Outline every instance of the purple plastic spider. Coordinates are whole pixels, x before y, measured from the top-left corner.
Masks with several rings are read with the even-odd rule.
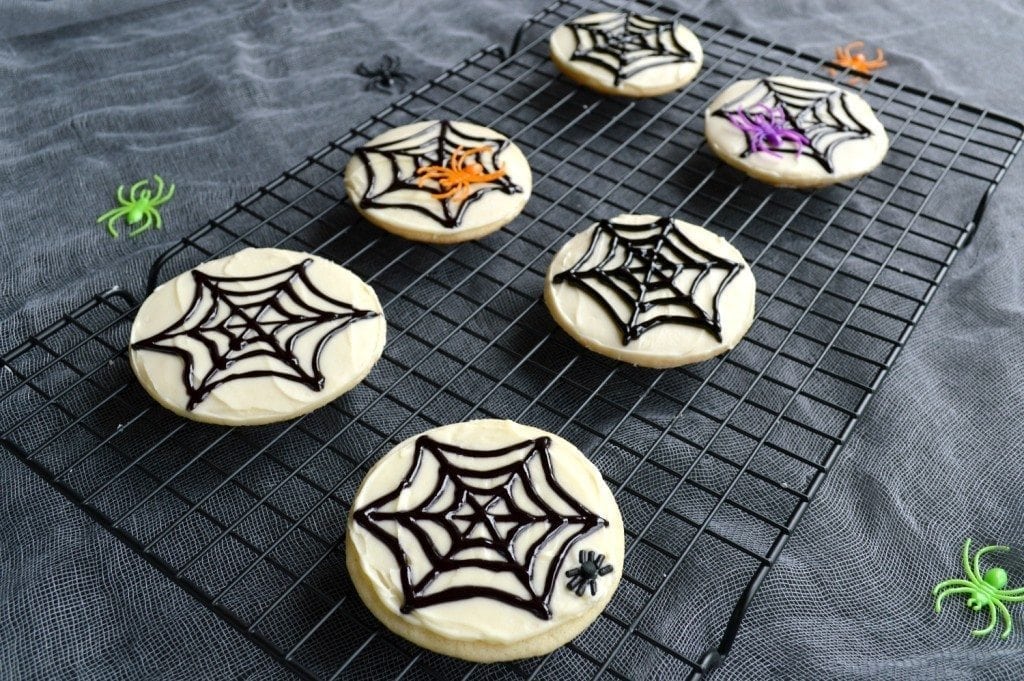
[[[764,152],[776,157],[782,156],[776,150],[786,142],[792,142],[795,146],[797,155],[801,154],[804,146],[810,145],[809,139],[799,131],[791,127],[781,106],[769,107],[763,103],[748,110],[741,110],[725,113],[729,122],[746,134],[748,143],[748,153]]]

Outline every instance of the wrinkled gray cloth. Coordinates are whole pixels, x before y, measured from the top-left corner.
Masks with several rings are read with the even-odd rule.
[[[416,3],[384,2],[223,2],[215,3],[15,0],[0,6],[0,345],[3,350],[100,290],[130,281],[136,291],[152,259],[180,237],[385,105],[392,96],[366,89],[354,67],[394,53],[418,84],[488,43],[507,43],[522,20],[547,2]],[[928,592],[936,580],[958,575],[957,552],[964,537],[1014,545],[1019,553],[1004,560],[1012,579],[1024,580],[1024,484],[1023,363],[1019,360],[1024,319],[1024,280],[1019,216],[1024,213],[1024,163],[1017,161],[994,196],[975,241],[960,255],[889,376],[854,431],[836,467],[752,604],[735,648],[715,679],[1024,679],[1024,638],[973,640],[965,632],[978,623],[953,601],[940,618],[933,614]],[[105,532],[10,455],[0,455],[0,678],[287,678],[284,669]],[[900,3],[809,2],[693,3],[686,11],[816,54],[829,55],[835,45],[862,37],[887,48],[888,77],[1013,115],[1024,110],[1023,8],[1010,0],[968,3],[916,0]],[[113,186],[156,172],[177,183],[178,198],[165,209],[166,228],[137,239],[110,240],[93,220],[109,206]]]

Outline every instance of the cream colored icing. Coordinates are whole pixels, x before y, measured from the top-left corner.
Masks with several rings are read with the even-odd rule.
[[[821,186],[860,176],[869,172],[879,164],[888,150],[888,138],[884,128],[866,101],[858,95],[821,81],[776,76],[772,80],[783,84],[808,85],[842,92],[851,113],[871,131],[867,138],[846,140],[835,147],[832,156],[834,172],[830,173],[808,154],[774,156],[763,151],[741,156],[748,148],[747,135],[724,117],[711,115],[726,104],[742,96],[744,92],[750,91],[750,95],[731,108],[742,105],[753,106],[763,92],[756,88],[757,79],[739,81],[726,88],[708,105],[705,114],[705,133],[712,150],[726,162],[764,181],[783,186]]]
[[[550,39],[550,53],[557,66],[568,75],[585,85],[606,93],[637,97],[652,96],[680,88],[691,80],[701,68],[703,57],[702,49],[699,41],[693,33],[677,22],[673,29],[674,38],[690,53],[693,61],[664,64],[641,71],[615,84],[615,78],[612,73],[596,65],[572,57],[578,45],[576,35],[572,28],[565,24],[558,27],[552,32]],[[620,14],[615,12],[600,12],[575,19],[572,23],[602,23]],[[654,21],[662,21],[657,17],[642,15],[642,18]],[[614,61],[609,57],[594,56],[607,61],[614,66]],[[585,49],[593,46],[588,42],[579,46]]]
[[[744,266],[723,291],[719,303],[723,341],[719,341],[712,333],[702,328],[670,323],[655,325],[629,344],[624,344],[622,331],[605,309],[589,294],[567,282],[553,283],[554,276],[573,267],[587,253],[596,224],[571,239],[556,254],[548,270],[545,299],[556,320],[571,335],[588,348],[616,359],[643,366],[664,368],[704,360],[734,347],[747,331],[753,318],[756,288],[754,277],[740,252],[723,238],[703,228],[678,220],[674,221],[697,246],[715,255]],[[702,309],[711,310],[715,293],[727,273],[716,269],[710,271],[694,294],[695,300]],[[644,224],[659,220],[658,215],[625,215],[616,216],[612,221],[628,224]],[[667,304],[654,313],[693,316],[685,307]],[[685,272],[676,279],[677,285],[686,292],[694,276],[694,272]],[[608,295],[608,299],[623,316],[631,311],[620,299]],[[601,289],[602,284],[587,280]],[[619,261],[613,260],[606,264],[613,266]]]
[[[571,543],[563,563],[553,566],[557,578],[549,601],[552,617],[544,620],[523,609],[493,599],[478,597],[420,607],[401,615],[404,600],[399,565],[389,548],[350,516],[348,528],[361,571],[387,609],[449,640],[478,641],[506,644],[536,637],[578,618],[608,596],[606,590],[617,584],[624,548],[622,523],[615,500],[597,469],[570,442],[535,428],[508,421],[488,419],[451,424],[424,433],[435,441],[469,449],[494,450],[543,437],[551,437],[550,456],[554,478],[572,498],[610,523]],[[415,457],[417,436],[401,443],[378,462],[366,476],[352,504],[353,513],[398,487],[408,474]],[[394,501],[382,508],[390,512],[423,508],[440,509],[450,504],[452,492],[428,504],[438,480],[438,467],[431,456],[423,456],[416,476]],[[430,585],[430,594],[452,586],[485,585],[527,597],[526,588],[509,572],[494,572],[479,568],[464,568],[440,574]],[[597,579],[597,596],[587,591],[581,597],[568,589],[565,572],[579,565],[578,552],[584,549],[605,555],[616,574]],[[432,565],[416,539],[395,521],[381,520],[378,525],[393,536],[398,537],[416,582],[429,572]],[[534,576],[546,575],[562,542],[551,541],[537,554]],[[520,552],[543,534],[544,524],[535,524],[517,534],[512,546]],[[451,547],[449,536],[435,524],[427,521],[418,526],[429,534],[442,554]],[[544,500],[559,513],[572,514],[571,507],[542,482],[538,487]],[[513,497],[522,509],[539,516],[539,511],[517,483]],[[457,557],[495,560],[494,552],[479,547],[460,552]],[[529,467],[533,478],[541,479],[541,459],[534,455]],[[480,464],[466,457],[453,457],[458,464],[479,470]],[[500,461],[521,460],[530,446],[513,453]],[[532,586],[541,592],[538,576]]]
[[[521,190],[511,195],[500,190],[489,191],[476,198],[468,205],[459,226],[450,228],[414,210],[398,207],[364,207],[360,205],[370,180],[364,160],[358,155],[353,155],[345,170],[345,185],[351,203],[375,224],[407,238],[425,241],[457,241],[481,236],[510,222],[522,211],[532,192],[532,176],[527,158],[513,142],[499,153],[494,166],[503,166],[508,179]],[[436,162],[437,135],[426,130],[439,122],[430,120],[397,127],[370,140],[365,146],[377,146],[399,141],[424,132],[422,140],[416,147]],[[441,215],[441,202],[430,194],[442,191],[433,181],[424,185],[424,190],[396,190],[378,199],[392,204],[409,203],[419,205],[437,215]],[[506,141],[506,136],[488,128],[464,121],[454,121],[451,140],[466,149],[482,145],[474,136]],[[391,163],[385,156],[370,153],[370,163],[375,177],[372,195],[377,195],[394,180],[394,174]],[[399,158],[399,175],[403,180],[416,179],[417,161],[409,155]],[[481,160],[488,161],[493,157],[483,151]],[[447,156],[441,164],[448,165]]]
[[[250,248],[229,256],[202,264],[195,269],[210,275],[236,277],[257,276],[283,269],[307,259],[313,260],[306,271],[316,287],[328,296],[358,308],[375,312],[377,316],[352,322],[327,341],[321,352],[319,367],[325,378],[323,388],[317,391],[291,380],[275,377],[254,377],[234,380],[218,386],[191,411],[187,409],[188,395],[183,380],[184,360],[177,356],[147,349],[129,351],[131,364],[142,385],[161,404],[182,416],[202,421],[232,425],[258,424],[288,419],[309,411],[334,399],[364,378],[383,351],[386,327],[380,304],[372,288],[348,270],[322,257],[288,250]],[[193,304],[197,287],[190,271],[158,286],[143,303],[132,326],[130,342],[134,343],[171,328],[191,328],[196,324],[174,325]],[[211,355],[197,341],[184,336],[178,336],[160,344],[191,352],[195,360],[194,375],[205,376],[212,366]],[[297,337],[293,352],[307,371],[312,366],[314,349],[322,335],[310,332]],[[258,371],[279,368],[280,364],[270,357],[253,357],[237,363],[229,371]],[[300,285],[297,289],[320,310],[340,311],[344,309],[311,295]],[[302,311],[289,296],[280,296],[279,300],[286,310],[295,313]],[[208,323],[216,323],[231,313],[223,306]],[[231,284],[231,290],[243,290],[245,286],[266,286],[258,282],[254,284]],[[208,314],[213,305],[203,302],[200,315]],[[227,344],[224,338],[211,333],[210,338],[221,344]],[[263,319],[274,320],[270,312]]]

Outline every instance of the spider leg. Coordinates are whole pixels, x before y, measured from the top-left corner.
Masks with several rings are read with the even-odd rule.
[[[1004,604],[998,601],[994,601],[994,605],[998,609],[1002,616],[1004,621],[1004,630],[1000,637],[1003,639],[1009,638],[1013,628],[1013,618],[1009,611]]]
[[[161,197],[160,195],[163,190],[162,184],[160,190],[157,194],[156,198],[153,203],[153,206],[157,206],[162,205],[168,201],[173,197],[175,190],[175,186],[173,183],[169,185],[166,195]]]
[[[149,182],[145,179],[139,181],[132,185],[129,191],[129,199],[134,202],[138,199],[136,195],[139,188],[147,184]]]
[[[361,62],[356,68],[356,74],[365,77],[373,77],[374,74],[370,72],[368,68]]]
[[[96,222],[99,223],[110,220],[113,220],[128,212],[125,208],[119,207],[106,212],[100,216],[98,218]]]
[[[982,575],[980,568],[980,558],[986,554],[995,551],[999,551],[1004,552],[1009,551],[1009,547],[1005,546],[990,546],[981,549],[975,553],[973,562],[974,574],[980,579]]]
[[[940,594],[936,597],[935,608],[935,612],[941,612],[941,601],[951,594],[969,593],[974,591],[974,587],[961,587],[947,590]]]
[[[950,579],[937,584],[932,591],[932,595],[937,595],[939,591],[948,587],[957,586],[974,586],[971,582],[961,579]]]
[[[119,203],[123,206],[128,204],[129,202],[124,196],[125,185],[121,184],[118,188],[117,192],[117,196]]]
[[[972,635],[980,637],[991,633],[994,629],[997,621],[995,604],[990,603],[988,609],[990,620],[988,626],[983,629],[973,630]]]
[[[152,213],[155,219],[155,226],[157,230],[162,229],[162,219],[160,213],[155,208],[151,208]]]
[[[154,174],[154,179],[156,183],[156,190],[153,195],[155,199],[159,200],[163,194],[164,188],[164,182],[159,175]]]
[[[107,230],[110,235],[114,238],[118,238],[119,234],[115,226],[114,225],[121,215],[110,217],[107,223]]]
[[[996,592],[997,597],[1004,601],[1011,602],[1019,602],[1024,601],[1024,587],[1010,590],[1000,590]]]
[[[116,221],[126,213],[128,212],[128,208],[117,208],[107,212],[102,215],[97,219],[97,224],[106,221],[107,223],[107,232],[114,238],[118,238],[118,233],[114,225]]]
[[[969,537],[965,542],[962,554],[962,562],[965,573],[970,581],[980,581],[980,578],[972,570],[969,558],[970,552],[971,539]]]

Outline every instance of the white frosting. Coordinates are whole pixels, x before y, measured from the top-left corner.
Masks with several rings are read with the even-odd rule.
[[[597,469],[570,442],[535,428],[502,420],[480,420],[446,425],[423,434],[435,441],[467,449],[495,450],[549,436],[553,476],[571,498],[609,523],[570,543],[562,564],[553,563],[565,542],[557,541],[561,535],[570,536],[576,526],[566,525],[536,555],[531,585],[537,594],[544,592],[540,580],[553,572],[555,580],[549,602],[551,619],[543,619],[526,610],[490,598],[476,597],[418,607],[402,615],[404,599],[399,565],[390,549],[354,518],[354,514],[397,488],[408,477],[417,453],[416,436],[399,444],[369,471],[353,502],[348,527],[350,547],[355,547],[358,567],[384,607],[390,612],[448,640],[510,644],[541,636],[581,617],[608,600],[621,572],[624,542],[622,524],[615,500]],[[396,499],[379,508],[392,513],[424,508],[433,511],[450,507],[454,493],[451,487],[442,496],[430,501],[437,488],[439,468],[433,455],[421,455],[418,471]],[[440,573],[424,592],[435,593],[454,586],[488,586],[526,597],[530,594],[511,572],[468,567]],[[614,572],[596,579],[597,595],[588,590],[581,596],[568,589],[566,571],[579,566],[578,553],[583,549],[605,555]],[[379,520],[375,525],[397,539],[407,556],[414,583],[430,572],[432,565],[417,539],[395,520]],[[527,469],[544,501],[559,514],[572,515],[576,512],[544,480],[541,457],[534,452]],[[528,546],[542,537],[548,526],[541,522],[527,524],[515,537],[512,544],[516,556],[523,556]],[[433,541],[442,554],[450,550],[451,538],[435,522],[427,521],[418,525]],[[511,496],[521,509],[535,516],[543,514],[516,482]],[[480,461],[469,457],[449,456],[449,460],[468,469],[494,468],[495,460]],[[477,547],[461,551],[454,557],[501,560],[493,550]],[[529,444],[497,460],[504,464],[522,460],[532,450]],[[502,477],[475,479],[478,484],[500,484]],[[507,512],[503,500],[488,509],[496,514]],[[484,536],[483,524],[477,524],[467,536]],[[461,532],[470,526],[468,521],[455,519]]]
[[[473,196],[485,188],[484,184],[470,186],[469,202],[458,226],[448,227],[417,211],[399,207],[398,204],[416,204],[436,215],[442,215],[442,201],[432,196],[445,191],[433,180],[425,182],[422,188],[396,190],[381,194],[397,177],[392,164],[386,155],[368,152],[369,160],[374,178],[374,186],[368,188],[376,201],[390,206],[367,207],[360,205],[370,181],[366,163],[358,154],[352,156],[346,168],[345,185],[351,203],[370,221],[382,228],[413,240],[442,243],[451,243],[477,238],[491,232],[512,221],[524,209],[532,190],[532,176],[527,159],[515,144],[511,143],[495,156],[486,151],[467,160],[469,164],[481,162],[488,167],[504,168],[507,180],[519,187],[519,191],[510,194],[498,188]],[[427,165],[449,165],[451,152],[460,145],[465,150],[480,146],[494,148],[508,138],[494,130],[464,121],[453,121],[444,159],[437,159],[438,133],[432,129],[439,121],[423,121],[392,129],[367,142],[364,148],[391,144],[409,151],[398,159],[398,179],[417,182],[417,168]],[[453,211],[460,202],[453,198],[446,201]],[[499,141],[486,143],[473,138],[485,138]]]
[[[653,326],[636,339],[624,345],[622,329],[592,295],[566,281],[552,282],[555,275],[574,267],[588,251],[596,224],[574,237],[559,250],[549,267],[545,290],[545,299],[555,320],[582,345],[598,353],[641,366],[665,368],[704,360],[734,347],[748,330],[753,318],[756,288],[754,278],[741,253],[723,238],[703,228],[675,219],[676,224],[694,244],[712,254],[744,266],[723,291],[719,301],[722,342],[706,329],[674,323],[665,323]],[[704,310],[713,310],[715,294],[728,272],[716,268],[711,270],[693,293],[695,302]],[[660,219],[652,215],[620,215],[611,221],[629,224],[647,224]],[[680,305],[664,305],[657,309],[656,314],[693,316],[693,312]],[[695,275],[694,271],[684,271],[674,280],[680,289],[688,291]],[[608,293],[607,298],[625,320],[632,310],[618,298]],[[619,255],[605,264],[612,267],[623,262],[623,256]],[[587,281],[606,294],[603,285],[591,279]],[[586,263],[584,267],[591,270],[592,264]],[[658,230],[652,225],[651,235]]]
[[[594,64],[572,57],[577,48],[588,50],[593,46],[593,41],[585,34],[582,39],[578,44],[576,32],[567,24],[561,25],[552,32],[550,39],[550,53],[555,65],[569,77],[586,86],[606,94],[634,97],[649,97],[676,90],[692,80],[701,67],[703,55],[699,40],[692,32],[677,22],[671,31],[676,40],[690,55],[693,61],[665,63],[638,72],[616,84],[614,73]],[[602,12],[578,18],[570,22],[577,24],[600,24],[616,18],[622,13]],[[617,64],[614,58],[606,54],[590,52],[590,55],[615,68]],[[639,15],[641,19],[658,22],[663,20],[653,16]],[[644,62],[637,61],[634,65],[639,66]]]
[[[885,156],[888,148],[887,134],[868,103],[860,96],[825,82],[787,77],[775,77],[769,80],[785,85],[808,86],[842,92],[850,113],[870,131],[871,135],[860,139],[851,139],[835,146],[832,156],[833,173],[829,172],[808,153],[797,155],[788,153],[777,156],[764,152],[755,152],[743,157],[748,148],[747,135],[725,117],[712,115],[728,103],[729,110],[753,106],[764,92],[757,79],[738,81],[722,91],[708,106],[705,113],[705,133],[710,147],[723,161],[757,178],[775,185],[803,187],[824,186],[864,175],[877,166]],[[734,105],[729,103],[740,98]]]
[[[315,391],[298,382],[278,377],[250,377],[230,381],[216,387],[191,410],[187,409],[189,396],[183,381],[184,358],[150,349],[131,349],[130,362],[142,385],[159,403],[178,414],[196,420],[229,425],[247,425],[286,420],[331,401],[363,379],[381,354],[387,328],[378,299],[371,287],[345,268],[318,256],[286,250],[265,248],[247,250],[197,266],[196,270],[215,276],[237,277],[260,276],[312,259],[305,271],[318,290],[331,297],[360,309],[375,312],[376,316],[354,321],[327,340],[321,351],[319,367],[324,376],[324,388]],[[179,326],[175,323],[193,306],[197,286],[190,270],[161,285],[145,300],[131,328],[131,344],[171,329],[193,329],[202,317],[206,326],[217,324],[232,313],[225,304],[213,311],[212,296],[206,294],[193,319]],[[212,366],[212,356],[199,341],[182,334],[160,342],[161,346],[189,352],[194,359],[194,376],[207,376]],[[292,350],[306,371],[312,367],[315,348],[324,335],[313,328],[297,337]],[[280,369],[281,363],[269,357],[249,357],[219,374]],[[346,310],[316,296],[300,284],[296,288],[303,300],[332,313]],[[277,299],[286,311],[300,315],[304,312],[295,299],[284,294]],[[267,280],[251,283],[234,283],[229,286],[233,292],[267,286]],[[227,338],[213,332],[206,337],[226,349]],[[276,312],[266,313],[261,319],[271,322],[278,318]]]

